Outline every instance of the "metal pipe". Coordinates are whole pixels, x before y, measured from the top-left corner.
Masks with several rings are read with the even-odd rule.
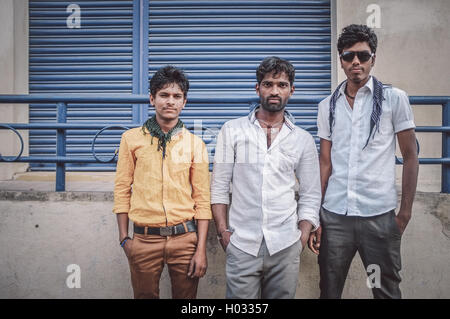
[[[441,193],[450,193],[450,162],[446,163],[443,163],[442,167],[441,186]],[[443,132],[442,141],[442,158],[446,158],[450,157],[450,131],[445,131],[447,132]],[[450,126],[450,100],[447,100],[447,103],[443,104],[442,109],[442,126],[446,127]]]
[[[56,153],[57,157],[66,157],[66,130],[62,128],[57,130],[56,137],[57,141],[56,142]],[[65,191],[65,162],[58,162],[56,165],[56,187],[55,191],[57,192],[61,191]],[[57,123],[67,123],[67,105],[64,103],[57,103]]]

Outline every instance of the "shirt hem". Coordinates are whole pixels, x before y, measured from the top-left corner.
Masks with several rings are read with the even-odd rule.
[[[396,209],[398,207],[396,206],[392,207],[385,210],[384,209],[380,212],[373,213],[367,214],[356,214],[345,212],[337,212],[327,208],[325,205],[322,205],[323,208],[329,212],[332,213],[345,216],[349,216],[368,217],[372,217],[381,215],[389,212]]]
[[[235,247],[244,252],[255,257],[257,257],[263,240],[265,236],[263,236],[258,247],[255,254],[252,250],[251,250],[243,248],[243,247],[234,240],[233,241],[233,237],[230,238],[230,243],[232,243]],[[301,237],[301,230],[299,230],[299,234],[297,238],[291,242],[290,241],[287,245],[283,245],[282,247],[274,249],[272,252],[267,245],[267,239],[266,241],[266,245],[269,252],[269,255],[272,256],[277,253],[281,251],[290,247],[299,241]]]
[[[258,249],[255,255],[253,252],[243,248],[237,243],[233,240],[233,237],[230,238],[230,243],[237,248],[242,251],[246,253],[255,257],[257,258],[260,247],[259,245]],[[262,240],[262,238],[260,244],[261,246]]]

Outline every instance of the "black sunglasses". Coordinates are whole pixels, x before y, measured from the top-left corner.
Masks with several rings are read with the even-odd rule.
[[[367,62],[368,60],[374,56],[374,53],[370,53],[370,52],[366,50],[364,51],[344,51],[341,55],[340,53],[340,58],[347,62],[351,62],[355,59],[354,58],[356,54],[358,58],[361,63]]]

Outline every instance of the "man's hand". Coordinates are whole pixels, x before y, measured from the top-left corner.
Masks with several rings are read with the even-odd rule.
[[[131,248],[133,243],[133,239],[128,239],[125,243],[123,247],[123,249],[128,259],[129,257],[130,259],[131,253]]]
[[[204,276],[206,274],[207,266],[207,261],[206,252],[197,249],[192,259],[191,260],[188,272],[188,277],[192,278],[196,277],[200,278]]]
[[[230,242],[230,238],[232,234],[233,233],[227,230],[223,230],[221,234],[220,232],[221,239],[219,241],[224,251],[226,251],[226,249]]]
[[[396,217],[395,216],[395,220],[399,229],[401,235],[402,235],[406,228],[407,224],[408,224],[411,217],[411,211],[405,211],[400,209],[400,210]]]
[[[207,235],[209,224],[209,220],[205,219],[197,219],[197,234],[198,238],[196,250],[190,262],[188,273],[188,277],[193,278],[197,277],[199,278],[203,277],[206,273],[207,268],[206,243]]]
[[[311,231],[313,227],[311,223],[310,222],[306,220],[299,221],[298,228],[302,231],[300,240],[302,245],[302,251],[306,246],[307,242]]]
[[[311,251],[317,255],[319,255],[320,245],[321,241],[322,229],[320,225],[319,227],[315,232],[311,232],[310,236],[309,237],[308,247],[309,247]]]

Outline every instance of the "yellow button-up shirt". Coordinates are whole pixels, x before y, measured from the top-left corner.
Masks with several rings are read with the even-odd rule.
[[[166,148],[166,157],[162,158],[162,150],[158,151],[158,138],[151,136],[148,131],[144,134],[141,127],[128,130],[122,135],[116,172],[114,195],[114,213],[127,213],[130,220],[141,226],[161,227],[175,225],[193,218],[198,219],[211,219],[209,167],[208,156],[205,144],[201,139],[184,128],[172,137]]]

